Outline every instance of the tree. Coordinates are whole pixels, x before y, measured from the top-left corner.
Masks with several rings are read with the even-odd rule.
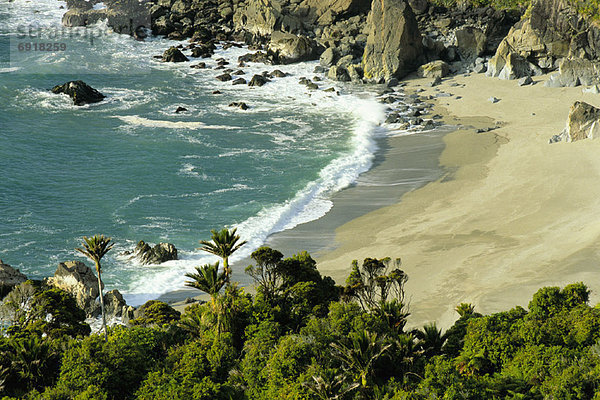
[[[111,243],[111,238],[105,238],[104,235],[95,235],[90,238],[84,236],[82,244],[84,248],[77,248],[75,249],[92,260],[95,264],[97,275],[99,288],[102,317],[102,321],[105,337],[105,343],[108,339],[104,302],[102,290],[101,270],[101,266],[100,262],[106,253],[112,249],[114,243]]]
[[[376,334],[364,330],[350,333],[347,340],[344,341],[329,343],[333,350],[331,355],[342,363],[344,370],[351,374],[353,381],[359,384],[360,390],[363,396],[367,396],[368,391],[371,387],[371,383],[374,372],[374,363],[387,352],[391,345],[385,343],[385,337],[380,337]]]
[[[396,307],[404,308],[404,286],[409,277],[400,269],[401,259],[396,259],[394,264],[395,268],[390,271],[390,258],[377,259],[369,258],[364,259],[362,267],[358,267],[358,262],[354,259],[352,271],[346,281],[346,286],[344,289],[344,297],[347,299],[357,299],[362,308],[366,311],[378,311],[387,303],[389,299],[397,301]],[[404,319],[408,316],[408,312],[404,311]]]
[[[195,267],[197,273],[187,273],[184,275],[192,280],[186,281],[185,286],[192,287],[202,291],[210,295],[213,302],[220,291],[227,281],[225,271],[219,273],[219,261],[213,264],[206,264],[199,267]]]
[[[240,236],[236,234],[237,228],[230,230],[225,228],[220,231],[212,230],[211,231],[212,236],[210,241],[201,240],[200,243],[203,246],[199,249],[218,256],[223,259],[223,267],[227,284],[229,284],[231,276],[231,270],[229,266],[229,257],[242,246],[248,242],[244,241],[239,242]]]

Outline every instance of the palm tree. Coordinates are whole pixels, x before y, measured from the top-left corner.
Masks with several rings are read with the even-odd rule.
[[[229,266],[229,257],[237,250],[248,242],[244,241],[238,242],[240,240],[240,236],[236,234],[237,228],[230,230],[225,228],[220,231],[212,230],[211,231],[212,236],[210,241],[201,240],[200,243],[202,246],[200,249],[207,252],[221,257],[223,261],[223,267],[227,284],[229,284],[231,276],[231,270]]]
[[[107,238],[102,235],[95,235],[90,238],[84,236],[82,244],[83,248],[77,248],[75,249],[92,260],[95,264],[97,274],[100,297],[102,320],[105,337],[105,343],[107,340],[107,330],[105,312],[103,295],[102,291],[101,268],[100,261],[107,252],[112,249],[114,243],[111,243],[111,238]]]
[[[352,374],[353,381],[358,383],[360,389],[364,396],[370,387],[371,378],[374,373],[374,365],[388,350],[392,344],[386,344],[386,337],[378,337],[377,333],[373,333],[361,330],[362,331],[351,332],[346,341],[329,343],[333,349],[332,356],[341,362],[345,370]]]
[[[215,264],[207,264],[199,267],[195,267],[197,273],[186,273],[185,276],[192,279],[190,281],[186,281],[185,286],[192,287],[202,291],[210,295],[213,302],[214,302],[217,295],[226,282],[225,272],[219,273],[219,260]]]
[[[417,344],[421,351],[425,354],[427,358],[431,358],[435,355],[441,354],[442,348],[447,338],[445,334],[442,333],[441,329],[438,329],[435,323],[431,323],[424,326],[422,330],[417,330],[413,331],[413,333],[419,341]]]
[[[186,281],[186,286],[195,288],[209,294],[211,298],[210,308],[212,309],[212,315],[216,316],[217,337],[219,336],[222,329],[223,317],[222,307],[222,302],[219,301],[218,294],[225,284],[227,280],[225,272],[219,272],[219,260],[215,264],[207,264],[200,267],[195,267],[197,273],[186,273],[185,276],[193,280]],[[208,316],[205,315],[201,318],[203,319]],[[194,323],[201,321],[190,321]]]

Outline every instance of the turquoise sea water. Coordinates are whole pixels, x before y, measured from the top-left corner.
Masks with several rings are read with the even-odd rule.
[[[190,63],[161,63],[152,58],[174,43],[156,37],[143,42],[109,32],[102,24],[87,30],[61,30],[62,2],[54,0],[0,2],[0,236],[0,259],[37,278],[52,275],[59,261],[82,258],[75,251],[83,236],[101,233],[112,237],[117,247],[106,259],[103,275],[108,289],[117,288],[133,302],[182,286],[185,272],[212,258],[195,250],[199,239],[209,239],[210,229],[236,225],[242,237],[250,242],[236,257],[245,256],[262,244],[268,235],[323,216],[331,207],[330,196],[352,182],[371,165],[377,137],[385,133],[378,125],[384,117],[383,107],[371,96],[350,94],[341,87],[342,94],[309,91],[297,82],[300,76],[313,77],[314,62],[279,68],[291,74],[257,89],[215,80],[216,59],[223,56],[235,69],[238,56],[248,52],[244,49],[219,50],[212,59],[204,59],[210,69],[190,69]],[[146,268],[118,255],[141,239],[151,243],[170,241],[180,250],[181,260]],[[101,103],[77,108],[67,96],[52,94],[47,90],[55,85],[80,78],[107,96]],[[25,43],[65,43],[65,51],[26,51]],[[245,78],[277,67],[254,64],[244,68]],[[227,105],[234,101],[244,101],[251,107],[247,112]],[[189,112],[174,114],[178,105],[187,108]],[[92,45],[89,31],[95,29]]]

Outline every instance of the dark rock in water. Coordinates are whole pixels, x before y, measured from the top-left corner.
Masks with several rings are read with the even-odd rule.
[[[247,83],[246,79],[242,78],[238,78],[234,80],[233,79],[232,85],[236,85],[245,84]]]
[[[188,111],[188,109],[180,106],[175,110],[175,113],[179,113],[183,112]]]
[[[272,57],[266,53],[261,51],[257,51],[256,53],[249,53],[238,57],[238,62],[241,63],[252,62],[257,63],[272,64],[273,62]]]
[[[372,80],[385,79],[392,77],[402,78],[409,73],[415,70],[417,66],[421,64],[424,54],[421,36],[415,16],[409,4],[404,0],[373,0],[366,29],[369,33],[362,61],[365,78]]]
[[[206,68],[206,64],[203,62],[199,62],[201,63],[195,64],[190,66],[190,68],[199,69],[204,69]]]
[[[315,66],[314,70],[312,71],[315,73],[325,73],[327,71],[325,67],[318,65],[320,66]]]
[[[217,94],[221,94],[223,93],[218,90],[216,90],[211,93],[216,95]]]
[[[160,243],[152,247],[142,240],[140,240],[133,252],[133,256],[139,260],[141,264],[147,265],[150,264],[159,264],[171,260],[177,260],[178,258],[177,250],[174,245],[167,243]]]
[[[105,313],[107,317],[121,317],[123,314],[123,310],[127,308],[127,305],[121,294],[118,290],[114,289],[104,294]]]
[[[246,103],[242,102],[233,102],[229,104],[229,107],[237,107],[243,110],[247,110],[249,107]]]
[[[163,53],[162,60],[164,62],[185,62],[190,60],[177,48],[173,46],[172,46]]]
[[[91,87],[82,81],[78,80],[79,81],[71,81],[62,85],[58,85],[51,89],[52,93],[59,94],[63,93],[69,95],[73,100],[75,105],[80,106],[95,103],[102,101],[105,97],[102,93]]]
[[[312,82],[310,82],[306,84],[306,87],[311,90],[315,90],[318,89],[319,86],[316,84]]]
[[[286,77],[287,75],[286,73],[281,71],[282,70],[276,69],[270,73],[271,76],[276,77]]]
[[[254,75],[248,84],[248,86],[262,86],[268,82],[268,81],[269,80],[262,75]]]
[[[18,270],[14,268],[7,264],[4,264],[2,260],[0,260],[0,300],[7,294],[16,286],[27,280],[27,277]]]
[[[238,70],[234,72],[233,71],[232,75],[245,75],[245,71],[241,70]]]
[[[324,92],[335,92],[335,88],[331,87],[326,89],[325,88]]]
[[[225,68],[225,66],[220,65],[214,68],[216,70],[224,70]]]
[[[92,269],[82,262],[76,261],[69,261],[59,264],[54,276],[46,279],[46,283],[50,286],[56,287],[65,291],[73,295],[76,301],[78,306],[84,310],[88,316],[93,316],[99,314],[99,305],[95,300],[99,295],[98,280]]]
[[[217,75],[216,79],[223,82],[232,80],[232,78],[230,74],[226,73],[223,74],[218,76]]]

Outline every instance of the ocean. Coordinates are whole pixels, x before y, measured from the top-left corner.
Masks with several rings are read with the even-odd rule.
[[[256,73],[278,69],[290,74],[257,88],[217,81],[216,59],[224,58],[237,70],[237,57],[249,51],[243,48],[218,49],[212,59],[191,59],[192,63],[163,63],[152,57],[179,43],[152,36],[144,41],[113,33],[102,23],[90,28],[63,29],[60,22],[67,3],[54,0],[0,2],[0,259],[35,279],[53,275],[59,262],[75,259],[85,261],[75,250],[84,235],[102,234],[112,237],[116,247],[104,258],[103,277],[107,289],[117,289],[134,305],[184,285],[184,273],[216,258],[197,250],[199,239],[210,239],[210,230],[233,226],[247,243],[231,260],[246,258],[271,235],[324,216],[332,207],[332,197],[372,167],[380,140],[391,133],[385,126],[386,107],[376,100],[376,87],[355,87],[322,80],[319,90],[311,91],[298,82],[300,77],[312,78],[318,61],[284,66],[271,66],[250,63],[243,69],[248,80]],[[143,266],[120,254],[134,248],[139,239],[150,243],[171,242],[178,248],[180,259],[155,266]],[[76,107],[68,96],[51,94],[49,88],[73,80],[82,80],[108,97],[98,104]],[[246,111],[228,105],[239,101],[249,104]],[[206,62],[208,69],[189,68],[198,61]],[[40,50],[39,43],[52,43],[52,51]],[[338,93],[320,90],[333,85]],[[178,107],[189,110],[175,114]]]

